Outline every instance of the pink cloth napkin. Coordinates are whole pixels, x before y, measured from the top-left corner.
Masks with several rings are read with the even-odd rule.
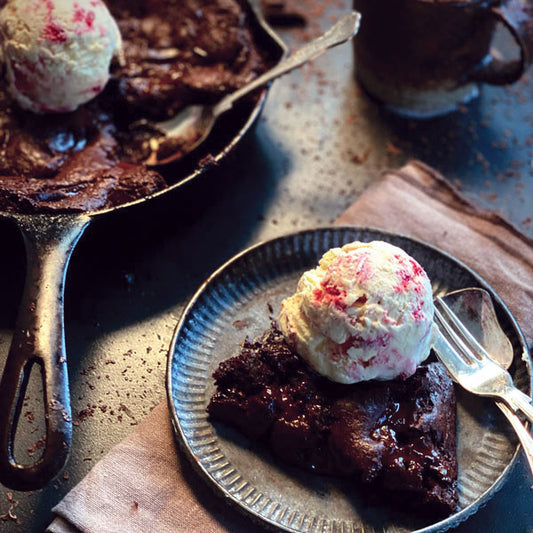
[[[402,169],[385,171],[379,180],[373,183],[347,211],[337,219],[337,224],[349,224],[368,225],[402,233],[434,245],[456,257],[488,281],[505,302],[518,321],[530,346],[533,339],[533,322],[531,318],[533,299],[533,240],[527,237],[495,212],[479,210],[469,201],[437,171],[418,161],[412,161]]]
[[[263,531],[220,500],[195,474],[185,458],[176,449],[167,406],[164,401],[141,423],[130,436],[111,450],[93,469],[54,509],[57,517],[47,530],[52,533],[109,533],[124,532],[133,533],[186,531],[192,533]],[[516,317],[530,346],[533,339],[533,322],[529,319],[533,308],[533,240],[528,238],[494,212],[481,211],[475,207],[436,171],[414,160],[400,170],[385,171],[338,220],[339,224],[366,225],[399,232],[435,245],[460,259],[486,279],[500,295]]]

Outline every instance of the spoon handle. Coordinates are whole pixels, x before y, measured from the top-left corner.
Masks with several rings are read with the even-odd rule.
[[[533,438],[517,416],[502,402],[496,400],[496,404],[507,418],[515,431],[519,439],[531,470],[532,475],[533,473]]]
[[[352,38],[357,32],[359,28],[360,15],[356,10],[350,13],[342,16],[328,31],[318,38],[308,43],[284,60],[279,63],[274,67],[240,89],[226,96],[215,105],[213,110],[215,117],[230,109],[235,102],[252,91],[285,74],[322,54],[328,49],[343,43]]]

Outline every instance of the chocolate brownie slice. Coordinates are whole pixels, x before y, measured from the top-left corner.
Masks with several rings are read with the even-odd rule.
[[[214,373],[217,389],[208,406],[208,412],[213,419],[235,426],[250,438],[266,442],[275,455],[292,464],[323,474],[351,477],[382,500],[386,495],[398,505],[443,518],[453,512],[457,506],[456,403],[453,384],[441,363],[431,363],[420,367],[413,376],[405,380],[363,382],[351,386],[335,383],[317,374],[286,344],[280,331],[273,327],[256,340],[246,340],[239,355],[222,362]]]

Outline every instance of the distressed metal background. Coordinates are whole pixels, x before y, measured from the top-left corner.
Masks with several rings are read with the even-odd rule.
[[[417,157],[437,167],[469,197],[487,207],[499,209],[527,234],[533,237],[533,71],[509,88],[482,87],[480,98],[459,112],[444,118],[421,122],[400,119],[387,114],[365,96],[354,81],[352,47],[346,43],[307,66],[274,83],[257,129],[222,168],[153,203],[98,220],[88,229],[74,253],[67,277],[65,322],[74,420],[73,452],[63,477],[45,489],[31,493],[12,493],[20,523],[0,521],[0,531],[42,532],[52,517],[50,508],[89,471],[111,446],[123,439],[165,395],[166,356],[172,333],[187,298],[210,273],[238,251],[258,241],[300,229],[326,225],[339,216],[383,167],[400,165],[410,157]],[[455,532],[532,533],[531,478],[522,459],[501,491]],[[0,235],[4,255],[0,265],[0,368],[8,348],[24,275],[24,254],[19,236],[9,223],[1,222]],[[302,0],[296,3],[308,14],[308,27],[278,30],[289,46],[298,46],[350,7],[348,0]],[[23,412],[23,432],[19,444],[20,459],[39,452],[39,405],[34,400],[40,396],[38,379],[33,380]],[[10,508],[9,490],[0,486],[0,516]]]

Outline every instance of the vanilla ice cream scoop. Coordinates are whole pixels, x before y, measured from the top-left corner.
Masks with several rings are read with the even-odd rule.
[[[429,354],[433,339],[433,302],[431,284],[423,268],[411,257],[401,249],[385,242],[375,241],[369,243],[355,242],[328,251],[321,259],[317,268],[304,273],[299,281],[296,293],[282,302],[279,324],[286,340],[316,371],[334,381],[348,384],[371,379],[387,380],[398,377],[405,378],[413,374],[418,366]]]
[[[72,111],[101,92],[109,79],[109,69],[112,57],[121,49],[121,36],[117,25],[102,0],[9,0],[0,13],[0,37],[7,74],[7,80],[12,94],[22,108],[39,113]]]

